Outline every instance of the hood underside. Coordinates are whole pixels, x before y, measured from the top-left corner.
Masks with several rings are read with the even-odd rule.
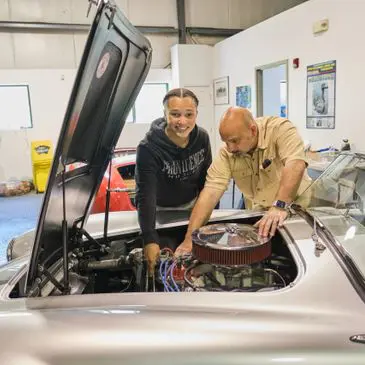
[[[28,288],[39,275],[40,270],[46,269],[62,256],[63,244],[71,244],[70,240],[77,228],[83,227],[92,203],[126,120],[128,114],[143,84],[151,63],[151,46],[148,40],[132,26],[113,2],[104,0],[100,2],[90,30],[63,122],[39,218],[27,281]],[[88,4],[85,0],[85,10]]]

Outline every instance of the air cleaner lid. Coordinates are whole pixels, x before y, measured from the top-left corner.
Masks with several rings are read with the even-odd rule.
[[[220,223],[211,225],[204,226],[193,232],[193,243],[200,245],[217,249],[230,250],[242,250],[251,249],[262,245],[268,242],[270,238],[266,238],[259,236],[257,229],[250,225],[230,223]]]

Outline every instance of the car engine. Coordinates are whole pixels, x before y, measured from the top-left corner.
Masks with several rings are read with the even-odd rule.
[[[109,241],[95,239],[85,232],[81,234],[70,249],[68,256],[68,278],[70,295],[81,294],[139,292],[253,292],[273,291],[286,287],[294,282],[298,274],[297,266],[290,249],[288,238],[284,238],[278,230],[273,237],[266,238],[260,237],[253,224],[258,220],[254,218],[221,223],[213,223],[202,227],[193,233],[193,243],[192,252],[178,257],[174,256],[174,250],[184,239],[186,226],[166,228],[159,231],[161,251],[153,276],[149,276],[143,250],[142,237],[136,233],[115,237]],[[57,282],[63,283],[64,270],[63,259],[61,258],[49,267],[49,273],[40,277],[35,288],[25,293],[25,276],[17,283],[9,297],[42,297],[63,295]]]
[[[86,242],[84,246],[73,250],[70,256],[70,276],[71,294],[125,292],[173,292],[196,291],[229,292],[255,292],[276,290],[285,287],[291,283],[297,275],[296,266],[288,248],[282,237],[277,233],[273,238],[263,238],[258,235],[257,231],[251,224],[233,223],[219,223],[205,226],[193,233],[193,248],[191,253],[175,257],[172,249],[168,247],[162,248],[153,277],[148,275],[142,247],[142,239],[138,236],[125,238],[111,242],[107,245],[103,245],[93,240]],[[181,242],[185,232],[184,227],[171,229],[163,234],[171,241]],[[41,295],[59,295],[57,288],[45,291],[44,288]]]

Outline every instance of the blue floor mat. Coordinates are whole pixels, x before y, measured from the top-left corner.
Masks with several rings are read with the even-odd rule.
[[[15,236],[19,235],[35,227],[43,198],[43,194],[36,194],[33,193],[22,196],[12,197],[0,197],[0,264],[6,263],[6,251],[9,240]]]

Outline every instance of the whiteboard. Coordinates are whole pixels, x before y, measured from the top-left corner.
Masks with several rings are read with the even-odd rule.
[[[18,130],[28,128],[32,128],[32,121],[30,97],[28,85],[0,85],[0,130]]]

